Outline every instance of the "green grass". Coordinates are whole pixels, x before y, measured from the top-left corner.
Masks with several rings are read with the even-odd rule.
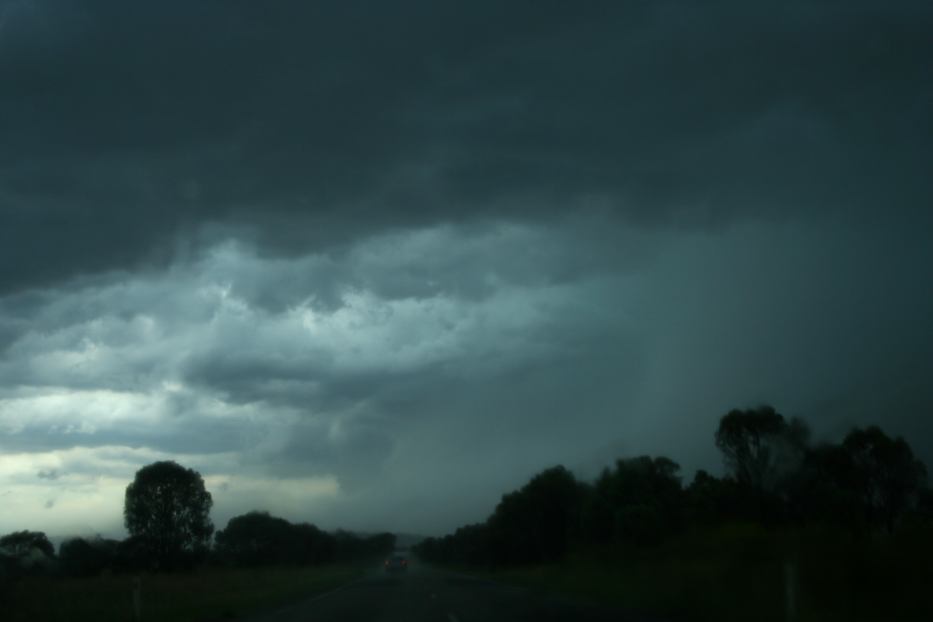
[[[678,620],[730,622],[737,621],[785,622],[785,565],[790,564],[796,577],[796,622],[875,621],[891,622],[933,620],[933,561],[933,539],[930,534],[907,534],[897,538],[877,537],[857,539],[848,535],[824,531],[771,532],[755,526],[734,525],[700,533],[689,534],[651,550],[576,550],[565,563],[486,571],[469,571],[502,582],[617,606],[624,609]]]
[[[186,573],[168,574],[145,574],[141,576],[143,622],[198,622],[239,618],[249,614],[278,606],[303,597],[330,590],[361,576],[365,569],[359,565],[339,565],[319,567],[284,567],[245,569],[223,568],[205,568]],[[132,619],[133,575],[106,575],[91,578],[69,578],[41,577],[29,578],[10,586],[2,615],[4,622],[58,622],[125,622]]]

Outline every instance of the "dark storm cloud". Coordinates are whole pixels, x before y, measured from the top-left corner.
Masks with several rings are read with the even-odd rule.
[[[0,290],[11,291],[61,280],[77,273],[164,262],[216,235],[248,236],[272,253],[329,248],[381,230],[479,218],[545,220],[569,207],[598,206],[637,222],[704,226],[730,220],[842,210],[863,219],[882,209],[917,215],[932,190],[923,164],[933,159],[930,120],[933,11],[928,3],[592,2],[581,6],[547,2],[382,3],[120,2],[35,0],[5,3],[0,45]]]

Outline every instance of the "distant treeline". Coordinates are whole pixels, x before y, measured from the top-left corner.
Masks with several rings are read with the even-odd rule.
[[[485,522],[462,527],[447,536],[425,540],[415,548],[420,557],[429,562],[502,566],[559,561],[573,548],[617,550],[655,546],[688,530],[737,523],[752,523],[774,528],[821,525],[846,530],[855,534],[892,533],[905,525],[933,529],[933,494],[928,486],[926,469],[902,438],[891,438],[878,427],[855,428],[838,444],[811,445],[807,425],[799,419],[787,420],[770,406],[732,411],[722,417],[714,436],[728,470],[722,479],[700,470],[687,487],[682,484],[679,465],[669,458],[645,456],[618,460],[593,482],[580,481],[563,466],[546,469],[516,491],[506,494]]]
[[[316,565],[367,559],[387,554],[395,548],[395,534],[363,535],[341,530],[326,532],[309,523],[294,524],[264,512],[255,511],[232,518],[226,528],[216,533],[209,517],[212,500],[199,473],[168,461],[154,463],[140,469],[126,491],[124,517],[130,536],[123,540],[96,538],[72,538],[62,542],[57,553],[45,534],[37,531],[19,531],[0,537],[0,581],[32,574],[62,574],[87,576],[105,572],[171,571],[206,564],[246,566],[269,565]]]
[[[249,566],[277,564],[319,564],[371,558],[389,553],[394,549],[396,537],[390,533],[363,536],[340,530],[332,534],[323,531],[308,523],[294,524],[263,512],[252,512],[230,519],[227,528],[216,533],[212,555],[215,560],[222,563]]]
[[[294,524],[264,512],[252,512],[230,519],[227,529],[217,532],[214,547],[200,551],[182,553],[171,566],[160,565],[139,537],[135,536],[120,540],[99,537],[87,538],[76,537],[62,541],[57,553],[45,533],[28,531],[13,532],[0,538],[0,578],[8,579],[30,574],[66,574],[72,576],[91,576],[105,572],[123,573],[150,570],[175,570],[202,564],[244,566],[279,565],[318,565],[366,559],[384,555],[393,550],[395,542],[394,534],[361,535],[341,530],[331,533],[323,531],[308,523]]]
[[[210,549],[182,555],[172,566],[159,565],[138,537],[131,537],[121,540],[98,537],[89,538],[75,537],[63,541],[57,553],[44,533],[28,531],[14,532],[0,538],[0,579],[9,579],[31,574],[66,574],[72,576],[91,576],[105,572],[121,573],[154,570],[176,570],[202,564],[244,566],[279,565],[318,565],[367,559],[384,555],[393,550],[395,539],[394,534],[361,535],[341,530],[331,533],[323,531],[308,523],[294,524],[263,512],[253,512],[231,519],[227,529],[217,533],[215,545]]]

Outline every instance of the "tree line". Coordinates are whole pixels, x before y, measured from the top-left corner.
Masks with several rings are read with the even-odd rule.
[[[801,419],[787,419],[768,405],[751,409],[730,411],[721,418],[713,438],[724,459],[726,474],[719,478],[701,469],[687,486],[683,485],[678,464],[669,458],[645,456],[619,459],[592,482],[581,481],[561,465],[542,471],[517,490],[503,496],[491,515],[482,523],[464,526],[443,537],[426,539],[415,548],[421,559],[432,562],[498,566],[559,561],[574,547],[609,550],[655,546],[687,530],[739,522],[759,524],[768,527],[822,525],[847,530],[854,534],[893,533],[907,524],[933,530],[933,493],[928,485],[926,469],[903,438],[892,438],[877,426],[852,429],[840,443],[811,444],[809,428]]]
[[[122,540],[103,538],[72,538],[62,542],[57,553],[45,533],[26,530],[0,536],[0,579],[16,578],[29,574],[61,573],[76,576],[89,576],[104,572],[172,571],[204,564],[247,566],[270,565],[316,565],[364,559],[385,555],[395,548],[395,536],[390,533],[364,535],[342,530],[327,532],[309,523],[293,523],[265,512],[254,511],[231,518],[225,529],[215,532],[210,516],[213,500],[199,473],[171,461],[161,461],[142,467],[126,490],[124,505],[124,524],[130,536]]]
[[[485,522],[462,527],[442,538],[427,538],[415,550],[426,561],[496,566],[557,561],[577,546],[607,548],[653,546],[689,529],[747,521],[768,526],[820,524],[860,533],[893,532],[908,524],[933,529],[933,501],[926,470],[903,438],[891,438],[877,426],[852,429],[840,443],[811,444],[808,426],[800,419],[787,419],[770,407],[731,411],[722,417],[713,437],[727,468],[723,478],[699,470],[689,485],[683,486],[679,465],[669,458],[645,456],[620,459],[591,482],[579,480],[561,465],[542,471],[519,489],[505,495]],[[0,537],[0,578],[47,571],[89,576],[104,571],[177,570],[205,563],[250,566],[270,564],[321,564],[385,555],[395,547],[393,534],[361,535],[345,531],[327,532],[309,523],[296,524],[257,510],[230,519],[225,529],[215,532],[209,515],[213,502],[200,474],[170,461],[153,463],[140,469],[125,493],[124,523],[130,536],[122,540],[76,537],[63,542],[57,551],[42,532],[20,531]]]

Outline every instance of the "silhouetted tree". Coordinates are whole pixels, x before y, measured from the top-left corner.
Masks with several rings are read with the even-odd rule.
[[[846,483],[856,494],[868,523],[882,525],[892,532],[897,521],[907,510],[916,505],[926,482],[926,471],[924,465],[916,459],[910,447],[902,437],[890,438],[877,425],[864,429],[856,428],[847,435],[841,445],[848,459],[850,471]]]
[[[116,544],[114,553],[113,566],[114,570],[121,572],[134,572],[144,570],[151,569],[154,563],[151,551],[151,548],[143,536],[130,536]]]
[[[8,534],[0,538],[0,569],[3,575],[14,578],[29,574],[40,574],[53,571],[55,566],[54,547],[43,532],[20,531]]]
[[[0,548],[4,548],[10,556],[17,557],[24,557],[31,554],[35,551],[51,558],[55,555],[54,548],[45,533],[24,530],[8,534],[0,538]]]
[[[368,559],[385,555],[393,551],[396,543],[396,535],[387,532],[365,536],[338,529],[334,536],[335,557],[342,561],[347,560]]]
[[[883,527],[892,532],[902,515],[912,510],[920,512],[924,497],[926,474],[925,466],[915,458],[909,445],[901,438],[891,439],[880,428],[872,426],[866,429],[853,429],[840,444],[824,444],[808,451],[803,467],[794,479],[791,500],[795,513],[804,519],[848,525],[852,527],[869,528]]]
[[[584,531],[590,540],[605,541],[610,539],[638,544],[654,544],[677,529],[682,521],[683,493],[678,473],[679,465],[668,458],[643,456],[635,458],[618,460],[613,470],[605,469],[595,483],[584,514]]]
[[[862,520],[858,497],[852,484],[853,475],[851,462],[843,446],[835,444],[823,444],[809,450],[800,469],[790,481],[789,512],[797,521],[842,524],[852,526]]]
[[[242,565],[277,564],[312,564],[328,562],[334,559],[335,542],[332,536],[309,524],[294,525],[284,519],[272,516],[265,512],[251,512],[231,519],[225,529],[218,532],[215,537],[215,550],[220,559]]]
[[[722,453],[727,467],[738,482],[756,492],[774,493],[783,478],[798,468],[805,454],[809,432],[807,427],[799,418],[788,422],[770,406],[763,406],[756,409],[744,410],[732,410],[721,419],[715,435],[716,444]]]
[[[490,540],[490,527],[484,523],[477,523],[458,528],[448,544],[450,548],[449,556],[460,562],[475,565],[482,565],[487,564],[491,561]]]
[[[292,541],[291,534],[291,524],[283,518],[271,516],[266,512],[254,512],[231,518],[226,528],[217,532],[215,538],[215,549],[220,556],[238,564],[251,565],[287,562],[291,552]]]
[[[62,542],[59,548],[59,558],[63,565],[65,571],[69,574],[76,576],[88,576],[97,574],[103,570],[114,565],[118,543],[117,541],[98,538],[91,540],[80,538],[73,538]]]
[[[918,494],[915,512],[919,523],[933,528],[933,489],[925,486]]]
[[[132,536],[139,538],[151,561],[161,568],[171,568],[184,561],[189,561],[206,552],[213,528],[209,515],[212,504],[212,496],[205,489],[201,475],[192,469],[187,469],[172,461],[152,463],[138,471],[133,482],[126,488],[124,514],[125,526]]]
[[[691,523],[709,525],[742,518],[742,495],[736,481],[732,479],[721,479],[713,476],[704,470],[698,470],[693,480],[685,492],[686,511]]]
[[[293,546],[299,563],[316,564],[330,563],[336,559],[336,542],[332,535],[321,530],[312,524],[302,523],[294,525],[292,530],[293,540]],[[394,535],[392,541],[394,546]]]
[[[413,547],[413,551],[424,561],[435,563],[445,563],[450,561],[444,554],[442,547],[442,538],[428,537]]]
[[[581,511],[581,538],[589,542],[604,543],[613,539],[614,516],[612,508],[604,487],[597,489],[596,485],[582,484],[583,500]],[[609,475],[609,469],[604,469],[597,481],[604,481]]]
[[[559,559],[564,556],[571,540],[578,531],[582,504],[582,490],[573,475],[562,466],[557,466],[538,474],[519,490],[504,496],[488,521],[489,548],[496,561],[510,563],[548,561]]]
[[[911,528],[904,533],[920,533],[933,526],[933,492],[925,486],[926,471],[902,439],[890,439],[878,429],[853,430],[842,444],[808,448],[809,428],[800,420],[787,421],[770,406],[747,411],[734,410],[723,417],[715,436],[732,474],[721,479],[699,470],[686,491],[681,484],[678,464],[668,458],[644,456],[618,460],[591,484],[578,482],[565,468],[557,467],[538,474],[523,487],[505,495],[485,523],[464,526],[441,538],[426,538],[414,550],[425,562],[505,565],[556,561],[577,543],[587,544],[586,554],[596,551],[614,561],[634,545],[656,544],[690,524],[713,530],[712,546],[739,537],[741,555],[767,556],[784,554],[777,548],[789,544],[781,538],[773,539],[748,522],[771,524],[777,519],[885,526],[890,530],[909,511]],[[750,550],[744,540],[757,533],[774,550]]]
[[[3,553],[1,548],[0,551],[0,605],[3,604],[4,589],[6,586],[7,581],[17,576],[18,566],[16,559],[11,556]]]

